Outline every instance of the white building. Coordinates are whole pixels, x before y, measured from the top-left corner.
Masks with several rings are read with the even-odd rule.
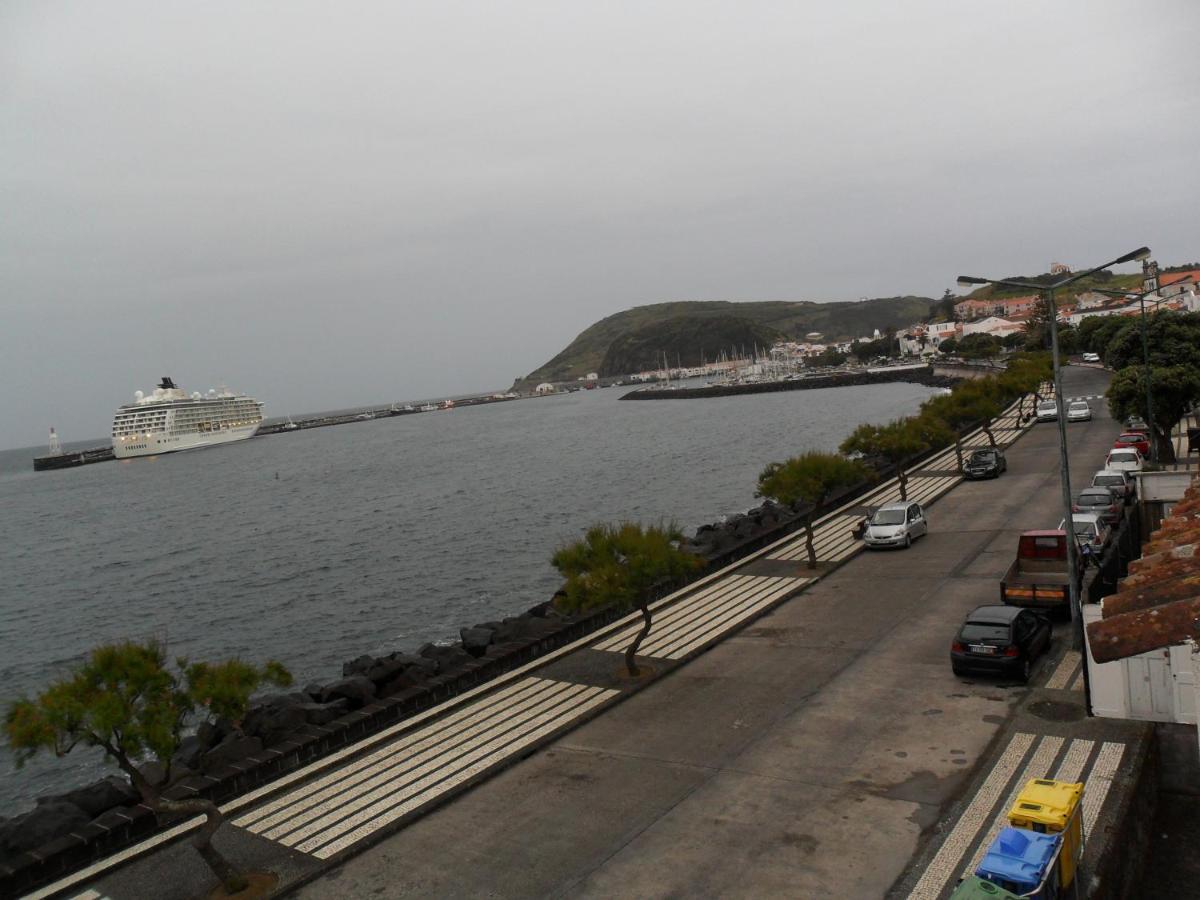
[[[965,337],[971,334],[982,333],[1001,338],[1014,333],[1023,332],[1026,327],[1022,324],[994,316],[990,316],[986,318],[962,323],[962,336]]]

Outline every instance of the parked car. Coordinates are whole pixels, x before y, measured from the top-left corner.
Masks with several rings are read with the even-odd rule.
[[[1121,433],[1112,446],[1116,449],[1123,449],[1129,447],[1136,449],[1144,458],[1150,456],[1150,443],[1148,435],[1142,432],[1136,431],[1129,431]]]
[[[1040,422],[1057,421],[1057,408],[1056,401],[1052,400],[1045,400],[1038,403],[1036,409],[1036,421]]]
[[[1072,514],[1072,520],[1073,530],[1081,548],[1088,544],[1097,555],[1105,547],[1111,535],[1111,530],[1098,513],[1077,512]],[[1063,531],[1065,524],[1065,519],[1059,522],[1059,529]]]
[[[1095,363],[1101,362],[1099,355],[1093,352],[1084,352],[1082,355],[1082,360],[1086,362]]]
[[[1092,418],[1092,411],[1090,406],[1086,400],[1079,400],[1070,402],[1067,411],[1067,418],[1068,422],[1081,421],[1090,421]]]
[[[1131,415],[1126,419],[1125,424],[1126,430],[1131,431],[1139,431],[1148,434],[1149,428],[1146,422],[1139,415]]]
[[[994,478],[1006,471],[1007,466],[1006,459],[1002,451],[997,448],[982,448],[974,451],[964,462],[964,476],[968,479]]]
[[[1073,512],[1085,512],[1098,514],[1105,523],[1111,526],[1117,525],[1120,521],[1123,514],[1124,502],[1123,494],[1118,494],[1115,489],[1105,486],[1084,488],[1076,499],[1072,507]]]
[[[1114,449],[1109,452],[1104,466],[1106,470],[1140,471],[1143,467],[1143,456],[1135,449]]]
[[[865,545],[869,547],[909,547],[914,539],[928,533],[928,524],[922,507],[916,502],[908,501],[887,504],[879,508],[871,517],[867,524],[863,538]]]
[[[1122,497],[1127,504],[1133,502],[1136,498],[1136,486],[1132,477],[1124,470],[1103,469],[1093,474],[1092,487],[1107,487],[1111,488]]]
[[[1051,625],[1046,616],[1032,609],[1008,606],[980,606],[970,613],[956,635],[951,648],[951,664],[955,676],[976,673],[1007,675],[1025,682],[1029,680],[1034,662],[1049,648],[1051,641]]]

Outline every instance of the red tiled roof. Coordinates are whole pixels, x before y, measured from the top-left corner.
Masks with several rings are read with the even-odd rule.
[[[1144,548],[1142,557],[1130,563],[1128,576],[1121,580],[1116,593],[1104,599],[1102,619],[1086,626],[1093,657],[1098,662],[1107,662],[1181,643],[1189,637],[1200,641],[1200,479],[1198,475]]]
[[[1185,271],[1162,274],[1159,277],[1159,284],[1160,288],[1182,281],[1191,279],[1192,280],[1200,281],[1200,269],[1194,269]]]

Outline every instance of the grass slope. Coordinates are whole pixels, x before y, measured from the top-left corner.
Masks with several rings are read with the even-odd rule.
[[[899,328],[927,318],[933,301],[926,297],[906,296],[853,302],[711,301],[678,301],[637,307],[606,317],[585,330],[555,357],[516,383],[520,387],[547,381],[569,381],[593,372],[624,374],[653,366],[656,352],[666,352],[673,365],[677,356],[683,360],[714,359],[721,350],[728,352],[731,346],[767,342],[776,335],[791,339],[802,339],[808,332],[819,331],[830,341],[870,335],[874,329]],[[630,366],[649,357],[648,364],[603,372],[611,348],[613,353],[608,366]],[[670,346],[652,346],[657,342]]]

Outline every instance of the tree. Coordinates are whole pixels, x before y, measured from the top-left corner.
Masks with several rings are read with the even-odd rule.
[[[982,333],[973,333],[965,336],[957,342],[957,353],[966,358],[989,358],[999,355],[1002,348],[1001,340],[993,335]]]
[[[127,775],[147,806],[157,813],[205,814],[206,821],[193,838],[194,846],[219,879],[228,894],[244,890],[248,880],[211,845],[212,836],[225,819],[214,802],[204,799],[171,800],[162,795],[171,780],[171,759],[181,743],[184,728],[197,717],[237,720],[243,716],[251,694],[263,683],[290,685],[292,676],[277,662],[269,662],[261,669],[235,659],[215,664],[177,660],[174,669],[167,664],[165,647],[156,641],[127,642],[97,646],[71,674],[53,683],[33,700],[22,698],[9,705],[3,728],[19,767],[42,750],[49,750],[61,758],[77,746],[98,747]],[[161,778],[154,782],[136,765],[149,753],[161,763]]]
[[[637,650],[651,629],[652,618],[649,606],[652,592],[667,583],[673,582],[706,565],[702,559],[681,549],[682,534],[675,525],[644,527],[636,523],[624,522],[616,525],[602,524],[590,527],[583,539],[561,548],[552,556],[552,564],[567,580],[555,603],[565,610],[575,612],[611,606],[624,610],[636,607],[642,612],[643,627],[624,654],[628,673],[635,677],[641,674],[635,659]]]
[[[1003,349],[1012,349],[1024,347],[1026,342],[1026,337],[1024,332],[1019,331],[1015,331],[1005,335],[1001,340]]]
[[[867,457],[882,457],[897,468],[901,500],[907,500],[907,477],[903,466],[910,458],[930,447],[913,419],[900,419],[882,426],[863,424],[857,427],[842,443],[839,449],[845,454],[859,453]]]
[[[1151,366],[1168,366],[1187,365],[1200,371],[1200,314],[1185,314],[1170,312],[1156,312],[1147,317],[1147,344]],[[1117,370],[1130,366],[1145,365],[1140,322],[1135,318],[1127,318],[1127,327],[1116,330],[1107,343],[1104,356],[1106,364]]]
[[[1148,421],[1158,450],[1158,458],[1164,462],[1175,462],[1174,446],[1170,438],[1172,427],[1200,401],[1200,369],[1187,365],[1151,366],[1151,394],[1154,411],[1154,421]],[[1144,366],[1129,366],[1117,372],[1110,383],[1107,395],[1109,407],[1114,418],[1121,419],[1133,414],[1143,414],[1146,392]]]
[[[847,354],[839,350],[835,347],[828,347],[815,357],[814,362],[817,366],[822,366],[831,367],[838,366],[845,362],[848,358]]]
[[[759,475],[757,494],[790,505],[807,502],[812,507],[805,521],[808,568],[815,570],[817,563],[813,542],[813,521],[822,511],[834,492],[861,482],[871,477],[871,471],[860,462],[839,455],[810,451],[789,459],[782,463],[770,463]]]
[[[951,355],[955,353],[959,343],[957,338],[952,337],[946,339],[941,342],[938,348],[940,353]]]
[[[1050,348],[1049,325],[1052,313],[1048,295],[1042,294],[1034,305],[1026,322],[1025,333],[1025,348],[1032,350],[1041,350]]]

